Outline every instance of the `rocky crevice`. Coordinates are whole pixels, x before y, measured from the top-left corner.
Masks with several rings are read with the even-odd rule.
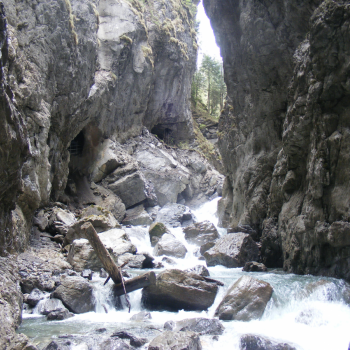
[[[323,274],[349,279],[349,232],[347,228],[349,219],[348,186],[348,129],[347,117],[349,110],[348,61],[349,47],[344,38],[348,36],[349,6],[345,1],[303,1],[296,6],[291,1],[278,1],[271,3],[260,1],[225,1],[205,0],[204,4],[213,26],[223,57],[228,96],[226,106],[219,123],[219,145],[225,167],[226,180],[224,188],[224,197],[219,205],[222,224],[226,226],[242,224],[247,224],[258,230],[262,244],[261,259],[269,266],[283,266],[285,270],[297,273]]]

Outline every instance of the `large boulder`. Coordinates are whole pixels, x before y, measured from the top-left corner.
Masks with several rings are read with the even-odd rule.
[[[240,342],[240,350],[296,350],[296,348],[286,343],[279,343],[277,342],[264,337],[250,334],[246,334],[241,337]]]
[[[255,319],[260,319],[263,314],[267,304],[272,295],[273,289],[269,283],[247,276],[243,276],[235,282],[228,290],[225,296],[215,311],[215,316],[222,320],[228,320],[249,321]]]
[[[146,211],[143,204],[140,205],[126,211],[126,216],[123,221],[123,225],[131,225],[135,226],[142,225],[150,225],[154,222]]]
[[[242,270],[242,271],[249,272],[266,272],[267,270],[266,266],[264,264],[253,261],[250,261],[245,264]]]
[[[38,304],[36,308],[36,312],[42,315],[47,315],[52,312],[57,311],[61,311],[66,310],[66,309],[63,304],[62,301],[56,298],[53,298],[49,299],[41,300]]]
[[[203,265],[197,265],[193,267],[185,270],[186,272],[190,273],[194,273],[199,275],[203,277],[209,277],[210,275],[209,270]]]
[[[179,258],[184,258],[186,255],[187,251],[186,247],[171,234],[164,234],[160,240],[159,240],[154,249],[154,255],[157,256],[165,255],[174,257]]]
[[[211,222],[207,221],[202,221],[204,222],[195,223],[183,229],[183,231],[185,234],[185,239],[191,243],[197,244],[197,245],[201,246],[209,242],[212,242],[219,238],[219,234],[216,228]]]
[[[110,230],[116,228],[120,228],[120,225],[111,212],[99,206],[91,205],[84,209],[81,213],[78,221],[77,221],[70,226],[66,234],[64,241],[65,244],[70,244],[75,240],[81,238],[85,238],[85,237],[81,230],[81,226],[87,222],[90,222],[94,228],[98,233]]]
[[[110,190],[109,189],[91,182],[90,187],[92,191],[95,198],[95,202],[97,206],[104,208],[112,213],[116,219],[120,222],[122,221],[125,215],[125,206],[121,199]]]
[[[45,298],[45,293],[36,288],[34,288],[28,296],[25,301],[25,302],[31,306],[36,306],[39,302],[41,300]]]
[[[160,206],[163,206],[168,203],[176,203],[177,199],[179,193],[183,192],[190,181],[190,173],[188,169],[176,161],[170,153],[160,147],[155,148],[142,145],[135,153],[136,158],[142,166],[143,173],[147,180],[152,183]]]
[[[81,277],[70,277],[63,275],[61,278],[61,283],[53,293],[53,297],[61,300],[68,309],[70,311],[77,314],[94,311],[95,307],[94,302],[93,289],[90,283]]]
[[[183,227],[187,226],[191,224],[195,221],[195,217],[189,208],[183,205],[179,204],[172,204],[168,203],[163,207],[159,211],[155,221],[164,223],[167,227],[179,227],[183,226]]]
[[[166,331],[161,334],[152,340],[149,345],[148,350],[201,350],[202,348],[201,344],[200,339],[197,333],[188,331],[184,332],[178,332]]]
[[[165,233],[166,233],[170,234],[170,230],[162,223],[160,222],[156,222],[152,224],[149,229],[149,234],[152,246],[155,246],[156,244]]]
[[[140,203],[146,199],[147,199],[146,192],[146,181],[143,175],[138,171],[123,177],[114,182],[108,184],[108,188],[112,191],[119,197],[120,197],[124,204],[127,209],[135,205]],[[113,173],[109,176],[113,178]]]
[[[171,270],[165,270],[158,275],[155,284],[143,289],[142,294],[142,302],[146,307],[162,309],[179,310],[183,309],[188,310],[206,310],[213,304],[219,287],[214,283],[207,282],[204,278],[196,274],[187,273],[177,269],[173,269]]]
[[[250,235],[245,233],[233,233],[224,236],[218,240],[214,246],[210,249],[204,252],[203,256],[205,257],[208,266],[212,266],[221,265],[228,267],[243,267],[246,262],[250,261],[254,261],[258,260],[259,248],[256,242],[252,239]]]
[[[200,317],[202,318],[192,318],[174,322],[175,321],[169,321],[164,324],[164,329],[169,330],[176,332],[183,331],[190,331],[195,332],[201,335],[221,335],[224,330],[222,323],[217,319],[210,319]]]
[[[68,259],[69,263],[73,266],[74,270],[78,271],[82,271],[85,269],[89,269],[96,271],[103,267],[98,257],[87,239],[77,239],[79,240],[74,240],[69,250]],[[99,237],[102,242],[116,263],[118,261],[118,257],[126,253],[134,254],[137,250],[135,246],[131,242],[124,230],[120,229],[114,229],[100,233]]]

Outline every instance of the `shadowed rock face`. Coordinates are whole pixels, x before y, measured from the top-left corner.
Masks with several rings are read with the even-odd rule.
[[[219,145],[225,167],[226,179],[223,198],[219,204],[220,220],[223,226],[247,224],[257,230],[261,236],[263,262],[269,266],[283,266],[285,270],[301,273],[318,273],[350,279],[349,270],[350,265],[348,236],[349,206],[349,126],[350,90],[348,80],[349,68],[348,61],[350,46],[342,39],[349,35],[349,10],[346,1],[329,2],[320,0],[295,2],[287,0],[272,1],[238,1],[204,0],[204,5],[209,16],[223,57],[228,96],[227,103],[219,121]]]
[[[189,102],[192,75],[195,69],[197,48],[191,13],[180,1],[154,3],[140,7],[137,1],[91,0],[70,0],[23,2],[5,0],[1,2],[0,27],[1,64],[0,87],[1,135],[0,154],[0,227],[6,234],[0,238],[0,254],[25,248],[33,212],[40,206],[48,205],[49,200],[62,199],[62,194],[66,187],[68,175],[75,172],[98,179],[99,174],[90,174],[90,166],[103,150],[100,146],[108,138],[121,142],[139,135],[145,125],[151,130],[156,126],[160,137],[166,128],[167,137],[174,141],[191,139],[193,132]],[[17,232],[23,232],[22,238]]]

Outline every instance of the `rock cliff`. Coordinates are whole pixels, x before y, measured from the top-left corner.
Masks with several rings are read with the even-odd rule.
[[[90,179],[96,175],[94,166],[105,149],[102,145],[118,142],[122,143],[141,134],[144,126],[161,138],[174,143],[192,139],[194,135],[189,102],[192,75],[195,69],[197,50],[196,35],[193,25],[193,4],[185,5],[179,0],[168,2],[128,0],[71,0],[18,2],[11,0],[2,0],[0,4],[0,44],[1,48],[0,97],[1,148],[0,157],[0,228],[3,233],[0,239],[0,255],[22,250],[26,247],[34,211],[39,207],[48,205],[50,201],[64,201],[68,178],[75,177]]]
[[[350,8],[347,1],[298,1],[280,0],[276,1],[204,0],[206,11],[211,20],[224,61],[225,79],[228,91],[227,102],[219,122],[219,145],[225,167],[226,180],[224,187],[224,196],[220,203],[221,224],[225,226],[250,225],[261,235],[262,259],[268,266],[283,266],[285,270],[297,273],[309,273],[331,275],[349,280],[350,254],[349,207],[349,99],[350,95],[349,74],[349,38]]]

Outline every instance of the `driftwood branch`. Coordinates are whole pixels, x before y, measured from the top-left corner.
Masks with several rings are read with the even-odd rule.
[[[80,227],[85,236],[89,241],[95,252],[102,263],[105,269],[116,285],[122,282],[122,276],[120,271],[118,267],[101,241],[99,237],[91,223],[87,222]]]
[[[124,290],[123,285],[122,283],[114,285],[113,288],[113,292],[115,296],[120,296],[124,294],[129,293],[156,283],[156,277],[155,272],[151,271],[144,274],[125,281],[124,284],[125,288]]]

